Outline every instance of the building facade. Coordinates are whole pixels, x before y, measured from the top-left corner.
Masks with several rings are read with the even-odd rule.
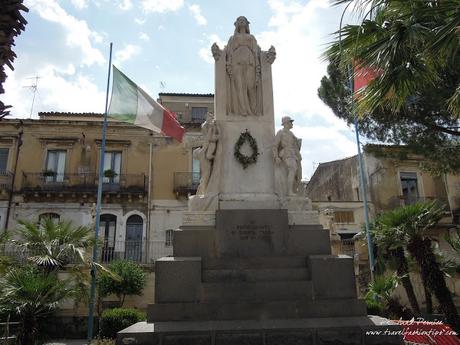
[[[193,147],[133,125],[110,120],[108,125],[104,167],[102,208],[99,233],[104,242],[101,252],[101,262],[109,262],[116,258],[130,259],[145,264],[153,263],[156,258],[172,254],[172,231],[181,225],[183,212],[187,207],[187,196],[195,192],[199,182],[199,167],[193,159]],[[63,220],[70,220],[76,225],[92,225],[97,192],[103,115],[99,114],[53,113],[39,113],[39,119],[3,119],[0,123],[0,229],[14,230],[19,220],[37,221],[46,216]],[[213,111],[213,95],[166,94],[160,94],[159,102],[178,114],[179,119],[186,129],[185,142],[199,142],[201,124],[208,111]]]
[[[435,245],[445,258],[455,260],[460,263],[460,259],[445,240],[445,234],[453,232],[459,221],[460,207],[460,176],[452,174],[434,176],[423,169],[424,158],[420,156],[410,155],[398,158],[398,147],[390,146],[378,146],[392,155],[378,156],[374,152],[375,145],[366,145],[363,156],[367,186],[367,193],[369,216],[371,220],[378,214],[398,207],[415,203],[419,201],[437,200],[445,206],[445,216],[437,227],[430,235]],[[367,285],[369,269],[368,255],[364,240],[358,240],[356,235],[362,231],[364,224],[364,209],[359,180],[359,161],[357,155],[346,159],[323,163],[319,165],[306,187],[306,193],[312,200],[314,207],[319,210],[323,226],[333,233],[340,235],[340,252],[355,256],[355,271],[362,293]],[[450,288],[456,296],[460,296],[460,276],[457,274],[446,280]],[[418,282],[416,291],[421,302],[424,295],[423,286],[418,275],[414,275],[413,281]],[[400,299],[405,300],[405,294],[399,290]]]

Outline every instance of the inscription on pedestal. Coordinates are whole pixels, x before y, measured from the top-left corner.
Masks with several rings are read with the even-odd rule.
[[[218,210],[216,216],[216,234],[218,254],[223,257],[229,257],[233,256],[240,257],[268,256],[273,255],[281,255],[285,253],[286,249],[286,242],[288,234],[287,223],[287,210]]]

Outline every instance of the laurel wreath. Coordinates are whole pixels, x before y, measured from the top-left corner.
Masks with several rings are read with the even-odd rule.
[[[246,128],[245,132],[241,133],[238,140],[235,144],[234,149],[234,155],[237,161],[242,165],[245,170],[250,164],[255,164],[257,161],[257,157],[259,154],[257,143],[254,138]],[[252,151],[252,156],[247,156],[240,152],[242,145],[247,141]]]

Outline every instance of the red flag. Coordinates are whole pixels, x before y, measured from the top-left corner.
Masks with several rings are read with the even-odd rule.
[[[374,79],[382,74],[380,70],[360,64],[355,64],[354,67],[354,92],[356,93]]]

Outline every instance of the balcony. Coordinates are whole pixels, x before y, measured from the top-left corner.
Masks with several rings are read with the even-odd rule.
[[[7,192],[11,191],[12,175],[12,173],[8,171],[0,171],[0,194],[3,192]]]
[[[200,181],[200,173],[194,172],[174,172],[174,180],[173,189],[174,193],[178,196],[186,196],[190,194],[194,195],[197,191]]]
[[[164,241],[159,240],[151,241],[108,241],[106,239],[98,250],[99,258],[98,262],[104,264],[108,264],[115,260],[130,260],[142,264],[150,264],[155,262],[159,258],[171,255],[173,254],[173,248],[170,246],[166,246]],[[33,255],[38,255],[40,254],[10,245],[0,248],[0,254],[6,256],[10,257],[15,261],[22,263],[27,262],[27,258]]]
[[[38,194],[43,193],[50,194],[55,193],[64,194],[68,193],[75,194],[75,193],[84,194],[96,193],[98,185],[98,175],[93,173],[88,173],[64,174],[40,172],[41,173],[23,173],[22,187],[21,191],[26,194]],[[144,195],[147,191],[147,182],[144,174],[121,174],[113,178],[104,178],[103,191],[106,194],[137,194]]]
[[[115,260],[130,260],[142,264],[146,264],[153,263],[156,259],[174,254],[171,246],[166,246],[164,241],[110,241],[104,240],[102,247],[99,251],[100,263],[107,264]]]
[[[435,200],[442,204],[446,209],[448,212],[450,208],[447,196],[435,196],[415,197],[411,197],[403,195],[399,195],[400,202],[400,206],[403,206],[412,205],[416,203],[423,202],[428,202],[435,201]]]

